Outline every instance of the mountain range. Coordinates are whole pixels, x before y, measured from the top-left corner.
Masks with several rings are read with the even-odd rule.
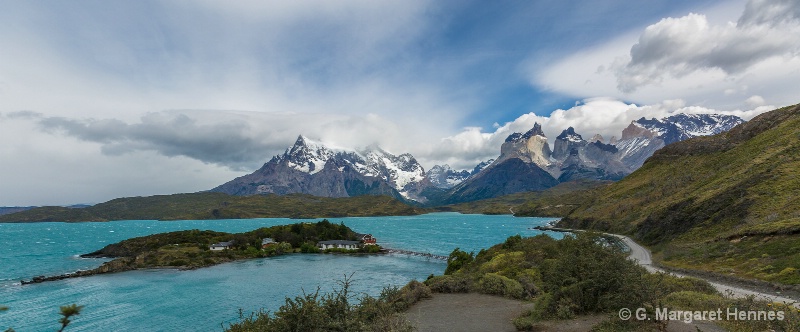
[[[385,195],[418,202],[426,202],[426,198],[419,194],[426,188],[431,186],[423,168],[411,154],[403,154],[396,156],[375,145],[359,150],[331,147],[300,135],[292,147],[286,150],[284,154],[274,157],[255,172],[235,179],[211,190],[232,195],[248,195],[272,193],[282,195],[293,193],[302,193],[325,197],[349,197],[363,195]]]
[[[661,119],[641,119],[634,121],[622,132],[621,139],[612,138],[607,142],[597,134],[588,142],[571,127],[564,130],[555,140],[552,151],[539,123],[525,133],[512,133],[501,146],[499,157],[481,163],[471,170],[453,170],[449,165],[436,165],[427,172],[410,153],[394,155],[375,145],[360,149],[334,147],[310,139],[301,135],[282,155],[275,156],[255,172],[232,180],[215,188],[210,191],[242,196],[272,193],[282,195],[293,193],[301,193],[325,197],[349,197],[363,195],[385,195],[420,204],[448,204],[490,198],[518,192],[544,190],[560,183],[582,179],[605,180],[618,180],[636,170],[657,150],[669,144],[693,137],[711,135],[726,131],[745,121],[735,116],[710,114],[695,115],[679,114]]]

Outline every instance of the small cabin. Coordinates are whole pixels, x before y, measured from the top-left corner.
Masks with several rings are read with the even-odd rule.
[[[376,245],[377,243],[377,239],[375,238],[370,234],[366,234],[356,233],[356,237],[359,241],[365,245]]]
[[[266,238],[262,239],[262,249],[266,249],[266,248],[277,244],[277,242],[272,238]]]
[[[335,249],[356,250],[362,246],[360,241],[335,240],[329,240],[327,241],[321,241],[317,243],[318,248],[322,250],[331,249]]]
[[[223,242],[215,243],[210,245],[209,249],[213,251],[219,251],[223,250],[232,249],[233,247],[233,241],[229,241],[227,242]]]

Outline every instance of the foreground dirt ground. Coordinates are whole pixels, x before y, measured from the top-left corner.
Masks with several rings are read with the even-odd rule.
[[[406,313],[406,317],[419,332],[479,332],[490,331],[495,332],[516,331],[512,320],[533,307],[533,303],[476,293],[462,294],[447,294],[435,293],[432,298],[424,300],[411,307]],[[589,316],[581,316],[572,320],[544,322],[539,325],[540,331],[559,332],[578,332],[589,331],[595,325],[608,318],[608,315],[593,315]],[[666,330],[670,332],[694,332],[698,330],[710,332],[720,332],[725,330],[710,322],[697,322],[690,324],[676,321],[670,323]]]
[[[406,314],[407,319],[415,326],[417,331],[423,332],[428,331],[459,331],[468,332],[473,331],[477,332],[490,331],[516,331],[511,321],[533,306],[531,302],[525,302],[489,295],[469,293],[470,294],[434,294],[433,298],[424,300],[411,307]]]

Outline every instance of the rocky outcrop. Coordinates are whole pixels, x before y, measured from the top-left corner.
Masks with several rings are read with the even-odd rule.
[[[509,135],[501,147],[501,154],[494,163],[498,164],[510,159],[519,159],[525,162],[533,163],[542,168],[547,168],[550,164],[551,151],[545,135],[537,122],[529,131],[524,134],[516,133]]]
[[[82,270],[71,273],[69,273],[53,276],[37,276],[28,281],[24,280],[20,280],[22,285],[61,280],[72,278],[91,276],[100,274],[120,272],[135,270],[136,268],[132,266],[132,258],[118,258],[116,259],[105,263],[99,267],[89,270]]]
[[[584,140],[581,136],[575,132],[573,127],[570,127],[565,130],[555,139],[552,157],[557,160],[563,160],[569,156],[573,150],[577,151],[579,149],[585,147],[588,142]]]

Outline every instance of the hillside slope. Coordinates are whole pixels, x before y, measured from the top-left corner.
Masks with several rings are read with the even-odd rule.
[[[631,235],[651,246],[665,265],[703,270],[793,284],[800,284],[800,165],[800,104],[765,113],[725,133],[708,137],[699,137],[672,144],[658,151],[638,170],[622,180],[598,191],[593,197],[562,220],[560,226],[602,229]]]
[[[264,218],[273,217],[304,218],[362,216],[412,215],[428,212],[428,210],[412,207],[393,198],[385,196],[364,196],[341,198],[318,197],[300,194],[293,194],[282,196],[275,195],[233,196],[221,193],[197,193],[121,198],[81,209],[58,207],[42,207],[7,215],[0,216],[0,222],[87,221],[132,220],[170,220],[189,219],[193,220],[212,219]]]

